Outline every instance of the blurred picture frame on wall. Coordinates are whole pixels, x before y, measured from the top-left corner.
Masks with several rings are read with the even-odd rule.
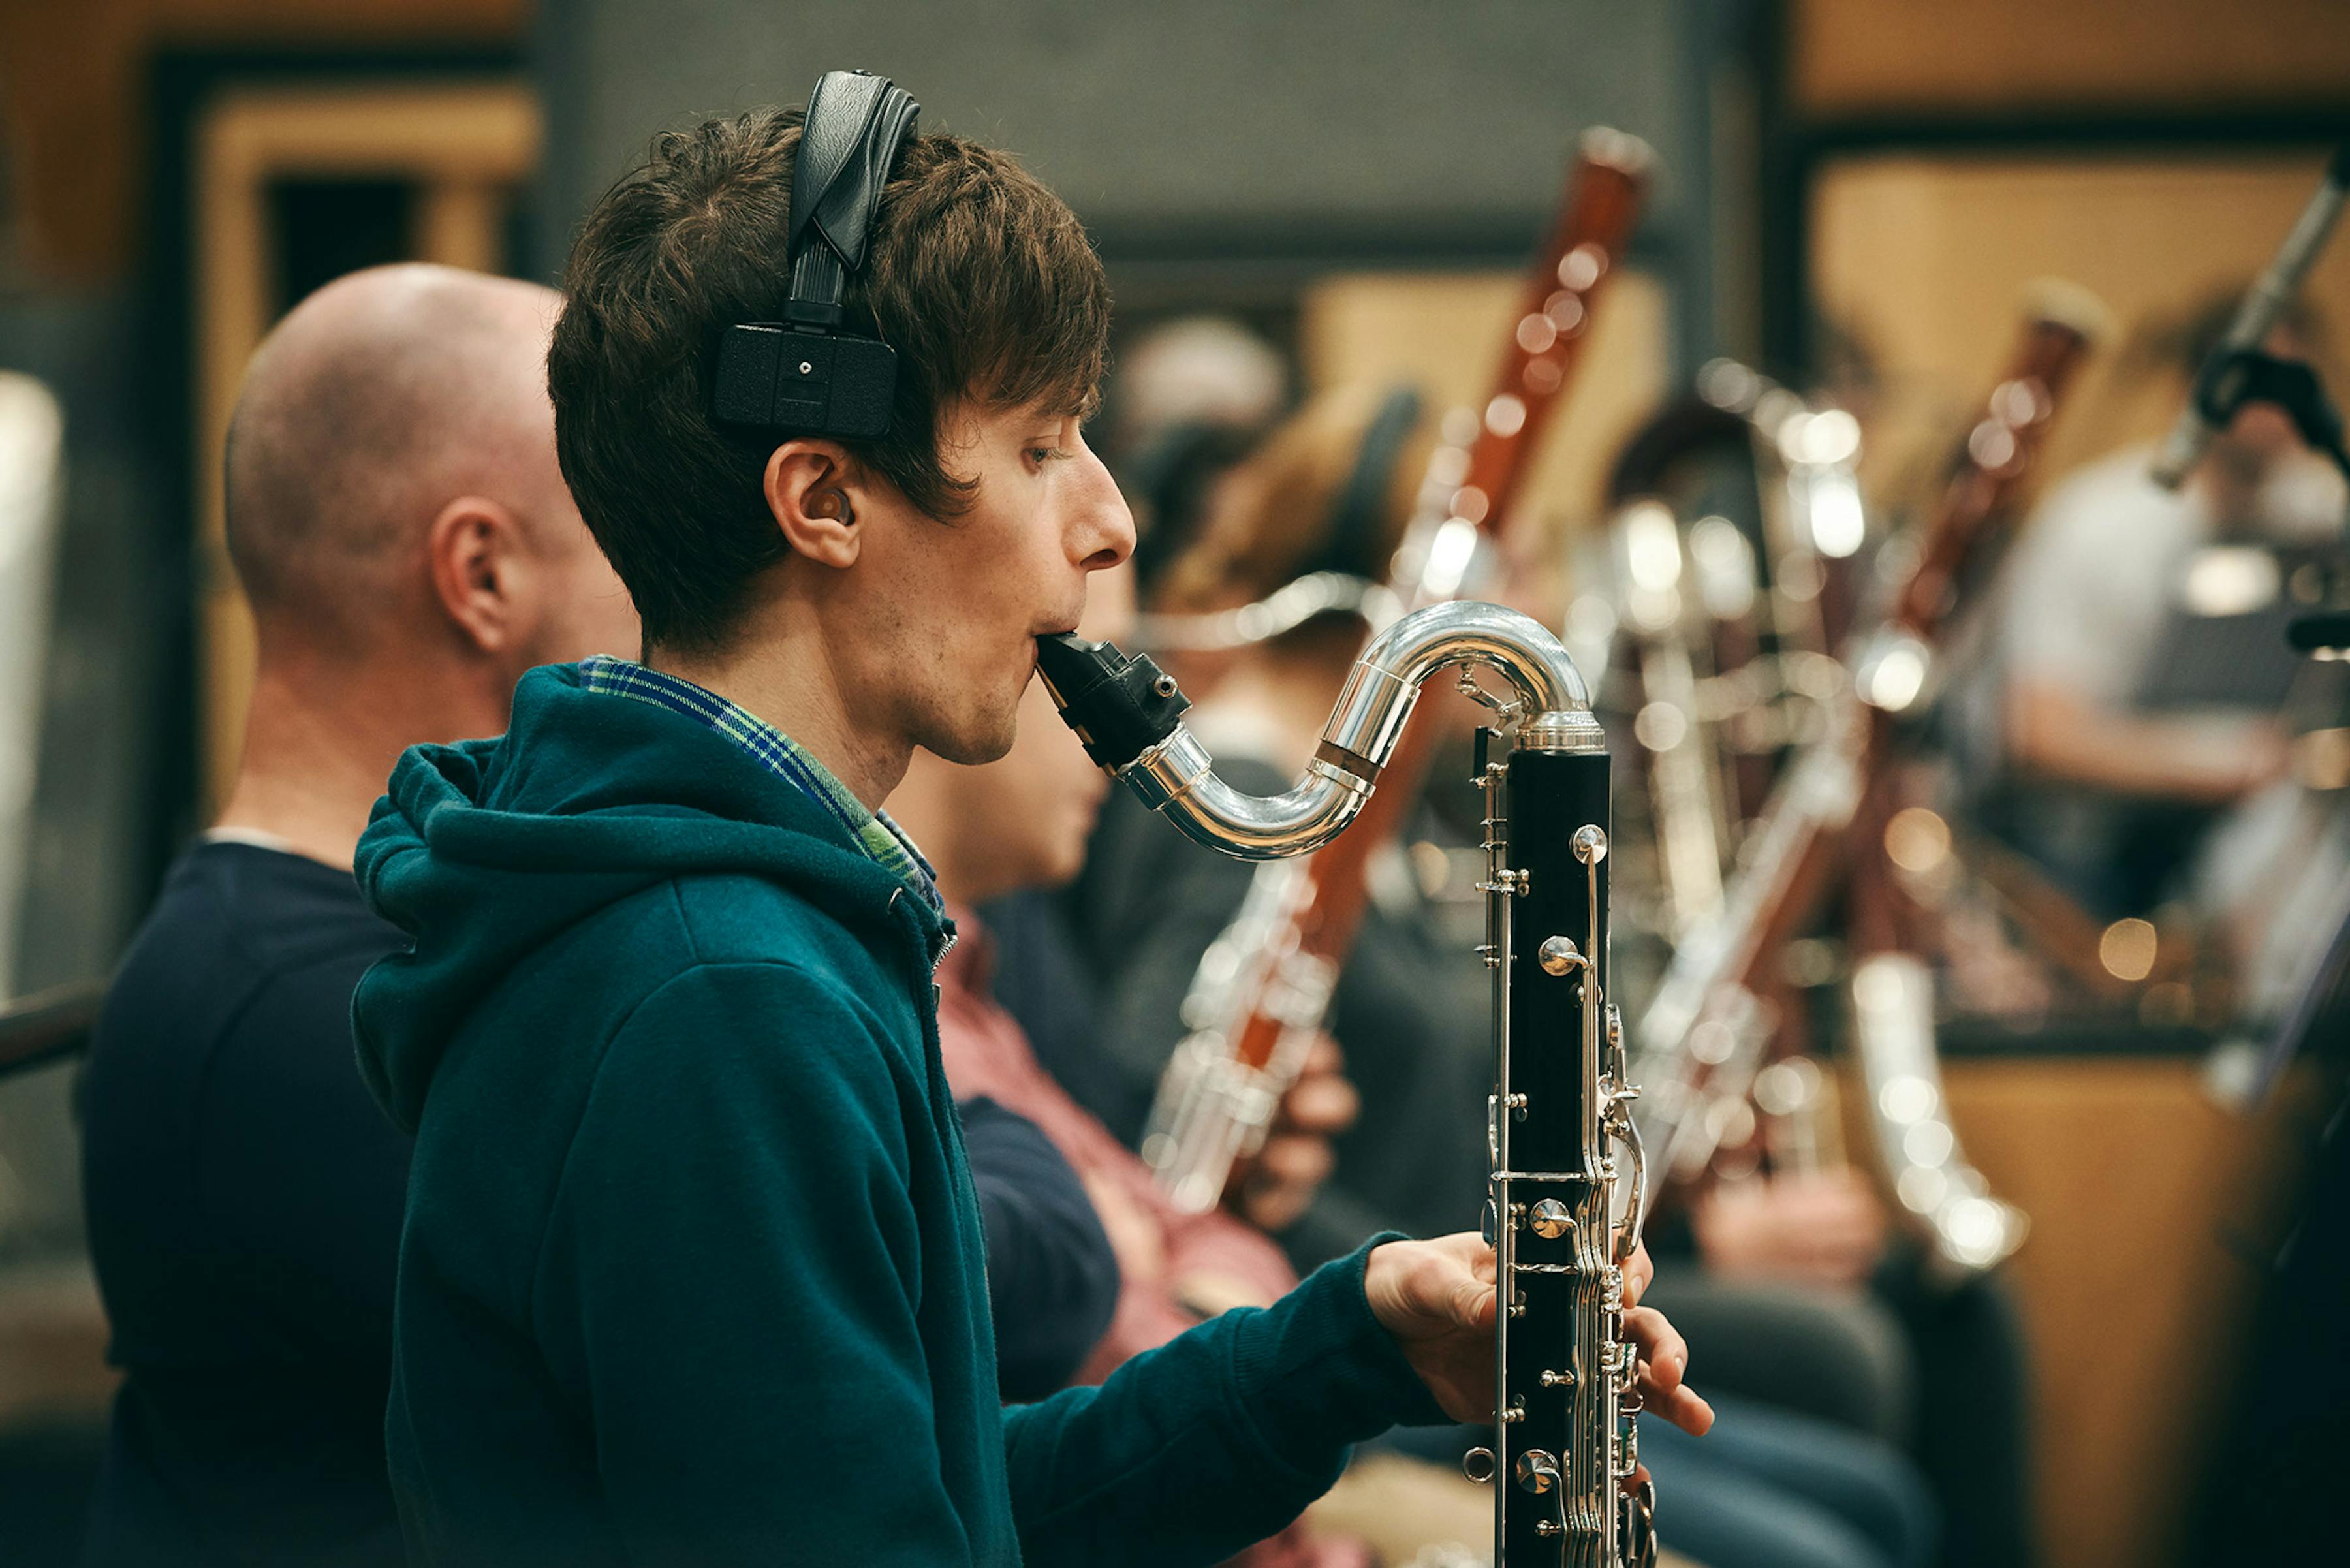
[[[227,422],[248,357],[278,316],[317,286],[357,267],[404,260],[430,261],[494,273],[511,269],[519,203],[538,167],[544,130],[536,92],[518,76],[444,77],[427,69],[416,73],[231,85],[207,97],[190,127],[192,465],[198,691],[197,809],[219,799],[239,753],[239,724],[253,674],[252,630],[222,545],[219,472]]]

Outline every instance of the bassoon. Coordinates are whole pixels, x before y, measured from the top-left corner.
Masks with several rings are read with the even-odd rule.
[[[1375,853],[1396,839],[1424,780],[1443,729],[1438,715],[1425,711],[1399,737],[1386,769],[1389,782],[1366,807],[1352,832],[1304,860],[1272,860],[1260,867],[1234,919],[1205,951],[1181,1008],[1187,1033],[1164,1073],[1140,1147],[1162,1191],[1181,1210],[1202,1212],[1219,1202],[1237,1164],[1262,1147],[1283,1097],[1301,1069],[1367,906],[1367,870]],[[1644,195],[1651,152],[1638,139],[1605,128],[1585,133],[1558,220],[1522,294],[1501,363],[1468,439],[1437,448],[1388,583],[1389,604],[1405,612],[1456,598],[1513,506],[1548,419],[1573,377],[1598,295],[1617,269]]]
[[[2061,397],[2090,350],[2103,310],[2076,289],[2050,286],[2035,292],[2019,348],[1953,458],[1947,482],[1887,593],[1883,616],[1849,654],[1850,691],[1828,707],[1823,734],[1791,761],[1765,804],[1717,912],[1684,935],[1636,1032],[1639,1072],[1651,1089],[1638,1118],[1666,1179],[1692,1177],[1711,1160],[1721,1124],[1708,1106],[1747,1093],[1769,1033],[1768,1010],[1758,1002],[1787,942],[1814,921],[1830,894],[1876,854],[1891,802],[1902,722],[1923,709],[1938,678],[1936,654],[1950,630],[1961,580],[1979,573],[2008,535]],[[2023,1216],[1989,1195],[1950,1130],[1931,1045],[1930,995],[1920,963],[1873,930],[1863,933],[1852,983],[1856,1039],[1899,1199],[1924,1225],[1940,1262],[1961,1272],[1991,1266],[2021,1244]],[[1911,1174],[1918,1152],[1931,1152],[1931,1175]]]

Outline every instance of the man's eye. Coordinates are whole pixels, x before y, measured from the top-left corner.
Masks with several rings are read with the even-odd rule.
[[[1040,467],[1050,462],[1066,458],[1071,455],[1066,449],[1055,447],[1031,447],[1027,453]]]

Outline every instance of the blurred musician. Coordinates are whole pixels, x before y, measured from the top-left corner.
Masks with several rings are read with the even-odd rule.
[[[2298,665],[2282,640],[2282,592],[2298,554],[2339,540],[2345,504],[2339,475],[2304,447],[2286,414],[2271,405],[2246,405],[2178,492],[2162,490],[2147,476],[2151,449],[2135,448],[2105,457],[2054,485],[2029,522],[2008,566],[1998,626],[2003,785],[1988,809],[1995,826],[2043,865],[2062,886],[2102,919],[2145,912],[2163,898],[2216,815],[2284,774],[2288,739],[2278,711]],[[2223,337],[2243,292],[2239,287],[2211,297],[2184,327],[2158,335],[2151,348],[2177,376],[2164,406],[2184,400],[2188,382]],[[2282,357],[2308,358],[2321,347],[2321,327],[2306,306],[2290,308],[2266,347]]]
[[[1335,1143],[1338,1168],[1299,1214],[1265,1216],[1299,1267],[1310,1269],[1385,1226],[1437,1234],[1475,1210],[1483,1188],[1482,1119],[1488,1072],[1482,980],[1432,929],[1399,846],[1383,850],[1365,924],[1337,987],[1328,1022],[1361,1103],[1359,1117]],[[1180,1004],[1202,953],[1235,911],[1253,875],[1249,865],[1195,849],[1121,794],[1107,805],[1072,900],[1088,971],[1101,978],[1101,1044],[1092,1061],[1050,1061],[1130,1147],[1139,1142],[1166,1062],[1184,1030]],[[1221,609],[1253,599],[1319,565],[1382,576],[1427,442],[1410,421],[1374,454],[1379,483],[1358,488],[1361,515],[1332,523],[1331,499],[1347,490],[1379,400],[1342,393],[1312,402],[1223,482],[1191,547],[1166,565],[1154,609]],[[1261,649],[1180,665],[1186,690],[1201,694],[1191,722],[1239,787],[1275,792],[1301,772],[1364,635],[1358,619],[1332,615],[1313,620]],[[1237,1201],[1252,1208],[1260,1174],[1243,1176]]]
[[[1882,1202],[1856,1169],[1713,1183],[1681,1214],[1659,1215],[1659,1294],[1679,1322],[1700,1324],[1711,1372],[1735,1395],[1830,1421],[1906,1447],[1929,1483],[1944,1521],[1942,1561],[1951,1568],[2022,1568],[2036,1560],[2031,1512],[2030,1374],[2021,1315],[2003,1282],[1994,1275],[1948,1288],[1929,1277],[1913,1246],[1889,1236]]]
[[[1184,317],[1149,327],[1122,347],[1106,405],[1104,454],[1138,518],[1137,578],[1155,580],[1162,565],[1187,545],[1222,477],[1260,440],[1288,403],[1288,367],[1274,346],[1239,322],[1218,316]]]
[[[255,355],[233,421],[225,465],[227,545],[257,622],[259,661],[239,770],[220,820],[175,866],[112,985],[84,1085],[84,1187],[90,1244],[123,1375],[84,1559],[94,1565],[195,1563],[395,1564],[404,1561],[383,1456],[393,1283],[409,1151],[354,1070],[348,1013],[358,976],[400,939],[363,904],[350,871],[354,849],[390,763],[408,743],[502,731],[514,682],[532,664],[637,648],[634,610],[581,524],[556,467],[542,363],[557,298],[544,287],[411,265],[358,273],[296,306]]]
[[[1170,437],[1184,431],[1208,430],[1261,434],[1290,400],[1289,369],[1279,350],[1241,321],[1220,316],[1188,316],[1151,325],[1122,346],[1118,356],[1118,374],[1103,418],[1110,431],[1107,452],[1123,472]]]

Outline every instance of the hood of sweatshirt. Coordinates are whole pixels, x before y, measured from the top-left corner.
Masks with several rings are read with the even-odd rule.
[[[354,1035],[364,1077],[396,1122],[412,1133],[436,1067],[468,1012],[524,959],[568,926],[649,887],[681,876],[745,874],[781,885],[881,951],[896,947],[927,970],[951,930],[892,873],[866,856],[831,813],[729,740],[688,717],[629,698],[582,689],[574,665],[533,670],[517,687],[509,732],[496,739],[411,748],[400,758],[359,846],[354,871],[370,906],[411,937],[411,948],[371,967],[353,1000]]]

